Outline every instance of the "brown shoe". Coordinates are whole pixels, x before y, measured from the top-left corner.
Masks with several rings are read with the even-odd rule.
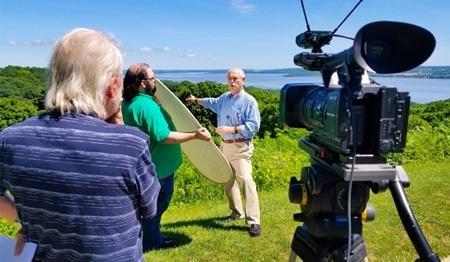
[[[251,237],[256,237],[260,236],[261,232],[261,228],[260,225],[256,224],[251,224],[249,229],[249,233]]]

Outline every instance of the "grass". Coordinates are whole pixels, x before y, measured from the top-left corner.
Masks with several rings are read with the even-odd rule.
[[[176,207],[171,207],[163,218],[163,232],[179,241],[183,245],[177,248],[149,252],[145,254],[146,261],[288,261],[293,233],[300,224],[292,219],[292,214],[299,211],[299,207],[289,202],[287,195],[287,188],[260,193],[262,220],[262,235],[258,238],[251,238],[247,232],[247,225],[242,221],[225,224],[216,220],[228,214],[226,201],[219,202],[215,201],[195,205]],[[450,255],[450,216],[449,203],[450,187],[446,186],[450,167],[450,163],[444,163],[411,165],[406,168],[410,178],[411,186],[405,190],[416,217],[433,251],[443,258]],[[372,193],[369,203],[375,206],[377,213],[375,221],[365,224],[363,233],[368,252],[369,261],[413,261],[418,258],[414,248],[405,231],[399,218],[390,193],[388,191],[376,195]]]
[[[229,214],[226,201],[209,201],[193,205],[171,206],[163,218],[163,232],[177,240],[182,245],[176,248],[147,252],[145,256],[145,261],[288,261],[290,250],[290,245],[294,231],[301,224],[292,220],[292,215],[300,211],[299,206],[290,203],[287,194],[287,188],[280,188],[267,192],[260,192],[262,224],[262,235],[257,238],[252,238],[248,235],[247,226],[242,220],[228,224],[216,220]],[[446,184],[450,170],[450,161],[443,163],[422,163],[405,167],[410,177],[411,185],[406,192],[415,215],[428,241],[434,252],[438,253],[441,259],[450,255],[450,187]],[[375,195],[371,194],[370,203],[375,206],[377,213],[375,221],[364,225],[364,238],[368,252],[369,261],[412,261],[416,259],[417,255],[400,221],[389,191]],[[0,234],[11,235],[17,228],[0,221]]]
[[[145,254],[146,261],[259,261],[266,260],[270,261],[283,260],[287,261],[291,238],[297,224],[292,218],[292,214],[299,208],[289,203],[286,190],[276,190],[269,193],[260,194],[260,202],[265,204],[261,205],[262,221],[262,236],[257,238],[251,238],[248,234],[248,227],[243,220],[226,224],[217,220],[229,214],[226,201],[204,203],[193,206],[186,206],[171,208],[164,216],[163,232],[173,237],[184,245],[178,248],[158,251],[152,251]]]

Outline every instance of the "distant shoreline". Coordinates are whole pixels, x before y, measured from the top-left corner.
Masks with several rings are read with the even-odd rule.
[[[390,77],[413,78],[438,79],[450,79],[450,66],[420,66],[412,70],[399,73],[391,74],[383,74],[369,73],[370,76],[377,77]],[[308,71],[301,68],[284,68],[280,69],[243,69],[248,74],[278,74],[284,77],[292,77],[315,76],[320,76],[320,72],[316,71]],[[192,74],[201,73],[222,73],[226,75],[227,69],[194,69],[182,70],[184,69],[176,70],[154,70],[158,73],[194,73]]]
[[[391,74],[383,74],[369,73],[369,76],[374,77],[386,77],[420,79],[450,79],[450,66],[420,66],[411,70],[399,73]],[[320,77],[320,72],[316,71],[308,71],[299,67],[294,68],[268,69],[243,69],[248,74],[269,75],[274,74],[283,77]],[[179,73],[188,74],[195,74],[206,73],[221,74],[225,75],[228,69],[159,69],[161,70],[156,69],[154,72],[164,74],[175,74]],[[8,66],[0,67],[0,70],[9,66],[13,67],[17,67],[14,65],[8,65]],[[30,67],[32,66],[23,68],[47,68],[45,67]],[[23,66],[16,66],[19,67]]]

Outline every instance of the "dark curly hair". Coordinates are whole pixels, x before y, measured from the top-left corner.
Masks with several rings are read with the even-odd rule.
[[[135,64],[131,66],[130,67],[127,71],[124,78],[123,83],[123,99],[129,102],[139,93],[139,87],[142,81],[143,80],[148,77],[147,73],[147,69],[151,67],[148,64],[144,63],[138,63],[140,64]]]

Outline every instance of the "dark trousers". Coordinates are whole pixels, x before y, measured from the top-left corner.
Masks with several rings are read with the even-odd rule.
[[[173,174],[160,180],[159,180],[161,187],[158,197],[157,204],[157,212],[155,217],[150,219],[145,219],[141,221],[143,232],[143,250],[146,251],[146,250],[158,247],[161,243],[162,239],[161,238],[160,224],[163,213],[166,211],[170,203],[171,198],[173,194],[174,188],[174,176]]]

